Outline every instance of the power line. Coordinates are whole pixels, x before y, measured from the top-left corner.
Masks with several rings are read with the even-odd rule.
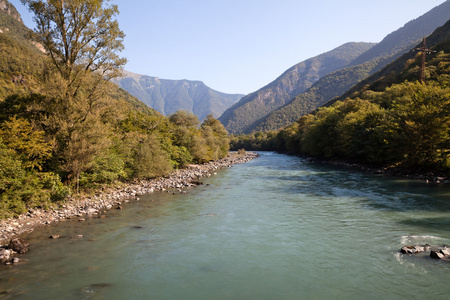
[[[434,51],[426,47],[426,37],[423,37],[423,40],[422,47],[414,49],[417,51],[421,51],[422,55],[421,65],[420,72],[420,80],[423,84],[425,82],[425,78],[426,60],[426,54],[430,54],[437,51]]]

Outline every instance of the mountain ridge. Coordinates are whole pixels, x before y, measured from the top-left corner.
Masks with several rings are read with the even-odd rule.
[[[315,85],[303,93],[298,95],[286,104],[277,110],[273,111],[264,117],[258,120],[248,127],[245,133],[253,131],[267,131],[279,129],[294,122],[302,116],[314,110],[346,92],[359,82],[377,72],[396,59],[417,45],[423,36],[431,34],[436,29],[446,23],[450,15],[450,0],[447,1],[427,12],[421,16],[407,23],[402,27],[386,36],[381,42],[360,56],[346,68],[334,72],[326,75],[314,84]],[[335,90],[329,89],[331,84],[337,88]],[[368,61],[357,64],[365,59]],[[401,47],[397,45],[406,45]]]
[[[179,80],[163,79],[156,77],[124,71],[124,76],[115,80],[114,82],[150,107],[165,115],[169,115],[174,113],[179,110],[185,110],[194,113],[201,121],[209,114],[213,114],[214,117],[219,117],[227,108],[231,106],[245,95],[239,94],[228,94],[217,91],[208,87],[201,81],[189,80],[183,79]]]
[[[363,43],[349,42],[329,51],[303,61],[293,66],[284,72],[273,81],[260,89],[244,97],[236,104],[228,109],[219,119],[229,132],[236,133],[242,131],[254,122],[268,114],[272,111],[284,105],[289,100],[296,95],[303,92],[309,88],[324,75],[339,69],[348,64],[361,54],[376,45],[372,43]]]

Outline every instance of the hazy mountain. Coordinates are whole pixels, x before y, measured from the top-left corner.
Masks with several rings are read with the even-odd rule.
[[[332,99],[341,95],[347,91],[353,86],[362,80],[375,73],[417,45],[423,37],[429,35],[437,28],[447,22],[450,17],[450,1],[446,1],[415,20],[409,22],[399,29],[385,37],[381,42],[364,53],[350,63],[348,67],[329,74],[323,77],[304,93],[297,96],[284,106],[255,122],[248,127],[244,132],[275,130],[290,124],[295,121],[300,117],[323,105]]]
[[[309,88],[324,75],[339,69],[347,65],[357,57],[375,45],[371,43],[347,43],[335,49],[297,64],[286,71],[274,81],[259,90],[244,97],[236,104],[227,110],[219,119],[229,132],[235,133],[246,132],[253,123],[278,108],[282,106],[296,95],[300,94]]]
[[[202,81],[177,80],[159,79],[161,78],[136,74],[125,71],[123,77],[115,81],[119,86],[138,98],[150,107],[166,115],[170,115],[178,110],[186,110],[191,112],[198,116],[201,122],[207,115],[212,113],[215,118],[219,117],[224,111],[235,103],[245,95],[238,94],[227,94],[216,91],[208,87]]]

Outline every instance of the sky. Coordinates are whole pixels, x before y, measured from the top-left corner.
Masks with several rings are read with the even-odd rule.
[[[175,80],[183,79],[203,81],[207,86],[221,92],[246,94],[256,91],[274,80],[285,71],[297,63],[331,50],[347,42],[380,42],[385,36],[444,2],[443,0],[254,0],[111,0],[118,6],[120,13],[117,18],[121,28],[126,35],[124,42],[126,48],[121,54],[129,60],[125,69],[134,73]],[[28,28],[34,28],[32,16],[19,0],[8,0],[17,8]]]

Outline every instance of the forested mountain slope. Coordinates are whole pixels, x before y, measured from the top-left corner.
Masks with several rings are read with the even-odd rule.
[[[274,130],[290,124],[303,115],[308,113],[324,104],[334,98],[339,96],[356,84],[367,77],[381,69],[394,60],[417,45],[423,36],[431,34],[437,27],[441,26],[447,22],[450,16],[450,1],[447,1],[442,4],[390,34],[378,44],[351,62],[348,67],[329,74],[324,76],[305,92],[297,96],[284,106],[274,111],[265,117],[253,123],[245,132]]]
[[[286,71],[274,81],[259,90],[244,97],[240,101],[230,108],[219,118],[229,132],[236,133],[248,131],[248,127],[254,122],[283,105],[294,96],[305,91],[324,75],[339,69],[345,66],[362,53],[374,46],[372,43],[347,43],[335,49],[307,60],[299,63]]]
[[[363,94],[366,90],[377,91],[382,91],[388,86],[394,83],[400,83],[405,80],[414,81],[420,79],[420,66],[417,62],[417,59],[421,58],[422,53],[416,49],[422,47],[422,42],[420,42],[411,50],[403,55],[398,59],[387,66],[378,72],[370,76],[353,87],[341,96],[334,99],[327,103],[326,105],[330,105],[334,102],[348,98],[355,98]],[[430,36],[426,37],[426,42],[427,48],[431,48],[432,52],[426,54],[426,61],[425,80],[431,77],[436,68],[429,63],[435,61],[435,60],[441,50],[445,53],[450,53],[450,45],[449,41],[450,37],[450,19],[445,25],[436,29]]]

